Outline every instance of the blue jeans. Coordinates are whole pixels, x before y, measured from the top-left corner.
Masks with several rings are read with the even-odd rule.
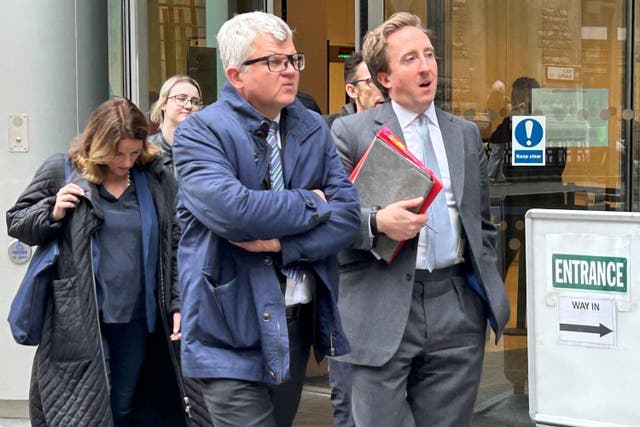
[[[125,323],[111,324],[101,323],[105,361],[109,377],[111,406],[113,414],[115,427],[125,427],[129,425],[129,419],[131,414],[133,397],[138,379],[142,366],[144,356],[147,330],[146,319],[140,319]]]

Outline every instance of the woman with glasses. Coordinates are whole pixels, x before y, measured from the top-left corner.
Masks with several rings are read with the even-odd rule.
[[[166,168],[170,171],[171,175],[175,175],[175,170],[173,164],[173,147],[174,131],[181,122],[192,113],[202,108],[202,93],[199,85],[195,79],[185,75],[175,75],[164,82],[161,88],[158,100],[153,104],[150,115],[152,121],[159,123],[159,130],[148,138],[149,142],[161,148],[164,154],[163,161]],[[199,384],[190,378],[184,378],[185,395],[189,400],[189,404],[191,408],[191,425],[208,425],[210,416],[202,399],[202,394]],[[181,337],[180,333],[181,313],[178,311],[173,313],[171,339],[174,343],[174,347],[176,358],[180,358],[180,348],[179,341]]]
[[[39,245],[54,239],[59,241],[60,253],[56,268],[56,277],[49,290],[42,340],[35,354],[30,387],[30,416],[32,425],[73,426],[184,425],[189,402],[184,392],[178,362],[169,338],[178,337],[171,327],[171,316],[179,311],[179,301],[175,253],[179,231],[175,219],[176,182],[173,176],[164,166],[157,147],[147,142],[149,124],[143,113],[126,98],[113,98],[103,103],[92,113],[82,134],[73,144],[68,154],[55,154],[44,162],[27,188],[7,214],[8,234],[30,245]]]
[[[173,169],[173,158],[172,151],[174,132],[177,126],[189,115],[193,112],[198,110],[203,107],[201,90],[199,85],[195,80],[188,76],[182,75],[176,75],[166,80],[161,88],[158,100],[153,104],[150,116],[151,120],[160,124],[159,131],[150,137],[149,141],[159,146],[165,153],[165,163]]]

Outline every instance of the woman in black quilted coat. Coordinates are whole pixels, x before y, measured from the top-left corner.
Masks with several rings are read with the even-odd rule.
[[[179,301],[175,255],[179,234],[175,220],[176,182],[157,155],[159,148],[147,142],[148,123],[138,108],[126,99],[114,98],[100,105],[91,115],[84,131],[66,156],[62,154],[53,155],[38,169],[33,180],[7,214],[8,234],[30,245],[36,245],[57,238],[61,248],[56,268],[58,280],[53,281],[48,298],[42,341],[37,349],[33,364],[30,391],[30,418],[33,426],[100,426],[157,425],[176,426],[190,424],[191,400],[185,393],[172,340],[180,340],[180,333],[172,324],[179,325]],[[65,181],[65,161],[71,166],[69,176]]]

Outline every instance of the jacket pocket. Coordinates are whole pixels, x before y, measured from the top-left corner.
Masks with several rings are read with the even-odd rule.
[[[225,283],[218,285],[205,270],[202,277],[201,290],[196,324],[200,333],[200,337],[204,343],[213,346],[221,346],[227,348],[254,348],[258,345],[259,339],[257,316],[252,294],[248,283],[240,281],[237,277]]]
[[[52,281],[54,308],[52,327],[52,355],[55,360],[68,362],[86,360],[91,358],[91,346],[88,337],[87,323],[92,321],[86,317],[86,309],[81,302],[77,276]]]

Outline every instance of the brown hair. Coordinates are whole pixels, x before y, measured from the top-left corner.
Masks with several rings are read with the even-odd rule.
[[[379,83],[377,77],[378,73],[389,73],[389,59],[386,52],[387,44],[387,38],[393,33],[405,27],[416,27],[427,35],[433,43],[433,34],[423,26],[419,17],[407,12],[399,12],[394,14],[388,19],[373,30],[368,32],[364,40],[362,51],[363,58],[369,69],[372,79],[381,91],[385,98],[388,98],[388,90]]]
[[[107,171],[107,165],[116,151],[118,143],[123,139],[134,139],[143,141],[142,151],[135,164],[140,165],[149,163],[155,159],[159,151],[158,147],[147,142],[147,137],[149,133],[149,124],[143,113],[130,101],[124,98],[112,98],[97,107],[91,114],[87,124],[81,135],[75,139],[69,152],[70,157],[81,175],[91,183],[98,184],[102,183]]]

